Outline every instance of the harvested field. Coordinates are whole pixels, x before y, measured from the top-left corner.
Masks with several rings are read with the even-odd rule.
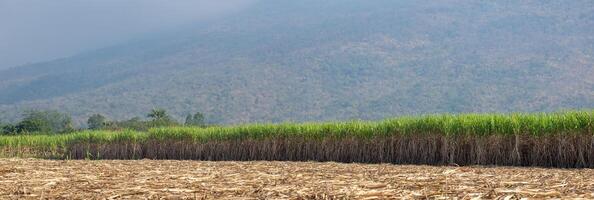
[[[549,197],[580,198],[594,198],[594,169],[555,169],[499,167],[441,167],[429,166],[322,163],[308,162],[226,162],[146,160],[111,161],[107,160],[99,161],[71,160],[66,161],[27,159],[0,159],[0,199],[161,199],[237,199],[241,197],[247,199],[267,198],[272,199],[325,199],[424,198],[457,197],[461,199],[481,198],[531,197],[539,199]]]

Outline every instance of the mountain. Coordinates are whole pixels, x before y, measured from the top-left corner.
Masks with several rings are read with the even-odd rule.
[[[586,0],[565,1],[545,0],[510,1],[448,0],[433,1],[425,0],[298,0],[263,0],[232,16],[148,39],[131,42],[62,59],[0,71],[0,119],[15,120],[25,109],[56,109],[73,114],[78,124],[82,124],[90,114],[101,113],[113,119],[124,119],[143,115],[152,108],[159,107],[167,109],[179,119],[189,113],[200,111],[213,123],[235,123],[359,119],[377,119],[392,116],[427,113],[545,111],[594,107],[594,1]]]

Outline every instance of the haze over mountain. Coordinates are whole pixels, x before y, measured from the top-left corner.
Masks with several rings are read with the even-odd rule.
[[[72,114],[80,125],[90,114],[101,113],[113,119],[124,119],[143,115],[152,108],[163,107],[178,117],[197,111],[204,112],[212,123],[230,123],[364,119],[372,119],[411,114],[454,112],[526,112],[589,108],[594,107],[594,2],[589,0],[561,1],[547,0],[505,1],[457,0],[430,1],[406,0],[397,1],[389,0],[298,0],[262,0],[235,14],[210,22],[151,38],[84,53],[72,57],[0,71],[0,111],[3,120],[15,120],[25,109],[57,109]]]
[[[223,1],[203,0],[123,0],[61,0],[57,1],[37,0],[0,0],[0,70],[20,65],[70,56],[81,52],[114,45],[129,40],[139,40],[169,29],[214,19],[228,15],[248,7],[254,0],[227,0]]]

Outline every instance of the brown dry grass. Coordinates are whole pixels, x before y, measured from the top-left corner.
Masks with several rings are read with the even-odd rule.
[[[155,161],[151,160],[129,161],[89,161],[79,160],[65,161],[26,159],[0,159],[0,199],[188,199],[379,199],[394,198],[398,199],[456,197],[460,199],[485,198],[509,198],[530,197],[538,199],[550,197],[555,198],[594,198],[594,169],[545,169],[541,168],[479,167],[436,167],[430,166],[350,164],[303,162],[215,162],[193,161]]]
[[[316,139],[294,138],[273,138],[257,140],[250,139],[196,142],[185,140],[150,140],[140,143],[121,142],[109,143],[76,143],[63,150],[65,154],[57,158],[72,159],[136,159],[141,158],[171,160],[243,161],[328,161],[348,163],[354,162],[359,163],[427,164],[432,165],[441,165],[449,163],[454,163],[465,166],[472,165],[527,166],[570,168],[594,168],[594,135],[582,134],[564,134],[542,136],[520,135],[500,135],[480,136],[472,135],[450,136],[435,134],[415,134],[384,137],[377,137],[368,139],[358,138],[332,138]],[[48,158],[44,155],[60,155],[52,150],[48,152],[41,151],[39,158]],[[19,155],[21,151],[15,148],[12,155]]]

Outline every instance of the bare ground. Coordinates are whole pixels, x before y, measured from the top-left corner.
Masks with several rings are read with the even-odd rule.
[[[151,160],[129,161],[89,161],[79,160],[65,161],[26,159],[0,159],[0,199],[414,199],[456,197],[460,199],[485,198],[485,199],[530,197],[535,199],[550,198],[579,198],[594,199],[594,169],[558,169],[491,167],[445,167],[398,165],[383,164],[379,165],[302,162],[213,162],[191,161],[155,161]]]

